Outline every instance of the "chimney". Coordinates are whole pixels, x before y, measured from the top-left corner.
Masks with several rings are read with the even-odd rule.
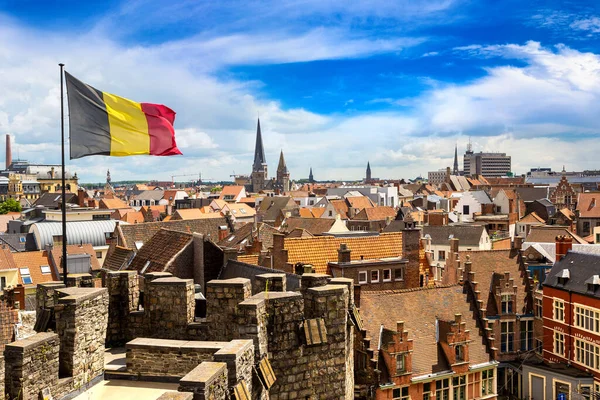
[[[6,156],[5,161],[6,165],[6,169],[7,171],[12,163],[12,158],[11,143],[10,134],[6,134]]]
[[[523,239],[523,238],[519,236],[515,236],[513,242],[513,249],[520,250],[522,249]]]
[[[566,255],[568,251],[572,249],[572,238],[567,236],[561,235],[555,237],[556,243],[556,251],[555,262],[559,261]]]
[[[338,263],[349,263],[351,260],[351,251],[348,247],[346,243],[341,243],[339,248],[338,251]]]
[[[229,237],[229,231],[227,227],[225,226],[219,226],[218,235],[219,236],[218,239],[220,241],[224,240],[228,235]]]
[[[361,292],[361,285],[355,284],[354,287],[354,303],[357,308],[360,308]]]

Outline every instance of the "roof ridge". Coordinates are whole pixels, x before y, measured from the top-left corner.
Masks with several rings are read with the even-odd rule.
[[[363,291],[360,293],[367,294],[378,294],[382,295],[389,294],[399,294],[411,292],[439,289],[454,287],[463,286],[457,282],[452,284],[443,284],[431,286],[417,287],[413,288],[401,289],[395,289],[375,291]]]

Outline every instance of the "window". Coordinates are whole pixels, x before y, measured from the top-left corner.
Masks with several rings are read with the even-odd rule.
[[[4,289],[6,286],[6,277],[0,277],[0,291],[4,290]]]
[[[445,261],[445,251],[441,250],[439,250],[438,253],[438,260],[441,261]]]
[[[96,257],[97,259],[101,259],[102,257],[102,252],[98,251],[96,253]]]
[[[570,384],[564,382],[556,381],[555,380],[554,389],[554,398],[564,400],[569,400],[570,398]]]
[[[401,374],[405,372],[405,354],[396,354],[396,374]]]
[[[533,320],[520,320],[520,351],[527,351],[532,349],[533,333]]]
[[[371,272],[371,283],[379,282],[379,270],[374,270],[372,271]]]
[[[501,296],[501,310],[502,314],[512,314],[513,312],[513,302],[512,295],[508,294],[508,295],[505,294]]]
[[[26,268],[20,268],[20,273],[22,278],[23,284],[32,284],[32,279],[30,275],[30,272],[28,267],[24,267]]]
[[[575,360],[579,363],[584,365],[592,369],[600,370],[600,347],[590,342],[584,341],[576,338],[575,343]]]
[[[449,380],[448,378],[436,381],[436,400],[449,400],[450,397]]]
[[[50,274],[51,272],[51,270],[49,266],[48,265],[44,265],[40,267],[42,274]]]
[[[403,387],[401,388],[397,388],[393,389],[393,394],[392,392],[393,398],[395,400],[408,400],[410,399],[409,392],[409,387]]]
[[[495,393],[494,388],[494,369],[488,369],[490,370],[485,370],[481,372],[482,376],[481,381],[481,388],[482,396],[490,395]]]
[[[514,321],[501,321],[501,352],[513,352],[514,330]]]
[[[424,383],[423,388],[423,395],[422,399],[425,400],[430,400],[431,398],[431,383],[427,382],[429,383]]]
[[[394,270],[394,279],[397,281],[403,280],[403,270],[402,268],[398,268]]]
[[[538,339],[535,339],[535,352],[541,355],[543,350],[543,344],[542,340]]]
[[[330,209],[328,212],[328,216],[333,216],[333,213]]]
[[[456,345],[455,348],[455,362],[457,363],[462,362],[465,360],[464,355],[464,346],[462,345]]]
[[[463,376],[455,377],[453,379],[453,399],[456,400],[465,400],[466,398],[466,377],[464,374]]]
[[[554,333],[554,339],[553,352],[558,355],[560,356],[564,356],[564,346],[565,342],[564,335],[563,333],[555,332]]]
[[[553,316],[554,320],[564,322],[564,303],[563,301],[558,299],[554,299],[553,306]]]
[[[367,272],[365,271],[360,271],[358,274],[358,278],[359,284],[366,284],[367,282]]]
[[[540,318],[544,317],[543,316],[543,312],[542,303],[543,303],[541,298],[536,298],[535,301],[535,317]]]
[[[590,385],[581,385],[580,388],[580,393],[583,397],[585,399],[591,399],[591,394],[592,386]]]
[[[383,282],[387,282],[391,281],[391,269],[384,269],[383,272]]]
[[[593,309],[578,305],[575,305],[575,318],[574,325],[579,328],[592,332],[596,333],[600,333],[600,312]]]
[[[463,215],[468,215],[470,214],[469,210],[470,211],[469,205],[463,205]]]
[[[587,222],[583,222],[583,235],[586,235],[590,233],[590,223],[586,221]]]

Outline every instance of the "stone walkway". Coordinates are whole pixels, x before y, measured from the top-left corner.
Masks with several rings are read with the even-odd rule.
[[[155,400],[167,391],[176,392],[179,385],[175,383],[144,382],[138,381],[115,380],[109,381],[102,381],[85,392],[76,397],[75,400]]]

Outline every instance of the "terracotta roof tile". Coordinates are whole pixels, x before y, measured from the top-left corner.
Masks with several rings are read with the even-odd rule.
[[[323,207],[315,207],[311,210],[314,217],[315,218],[321,218],[323,215],[325,211],[325,208]]]
[[[245,263],[254,265],[258,265],[259,257],[259,255],[238,255],[237,260],[237,261]]]
[[[145,221],[144,219],[144,215],[139,211],[134,211],[130,212],[125,213],[125,215],[120,218],[120,220],[131,224],[139,223],[143,223]]]
[[[27,286],[36,285],[40,283],[49,282],[57,280],[56,271],[52,268],[50,268],[50,273],[42,273],[41,266],[49,266],[51,265],[48,252],[45,250],[40,251],[36,251],[13,253],[12,255],[14,259],[15,263],[18,268],[28,268],[29,270],[32,281],[32,285],[24,285]],[[20,283],[23,283],[21,271],[19,271],[19,277]]]
[[[336,238],[329,236],[319,236],[311,238],[286,238],[284,242],[284,248],[288,253],[288,263],[295,264],[299,262],[312,265],[317,273],[327,273],[327,262],[337,261],[338,257],[338,250],[341,243],[346,243],[351,252],[351,260],[359,260],[362,256],[367,259],[375,259],[387,257],[395,257],[402,256],[402,232],[396,233],[383,233],[378,236],[371,236],[351,238]]]
[[[113,252],[104,260],[103,268],[112,271],[117,271],[123,268],[125,268],[134,254],[133,250],[125,248],[120,246],[116,246]]]
[[[111,198],[113,199],[105,198],[100,200],[99,204],[99,208],[102,209],[121,209],[130,208],[130,206],[123,201],[117,198]]]
[[[467,329],[470,330],[469,361],[471,365],[482,363],[489,361],[489,357],[483,344],[466,296],[463,292],[463,287],[459,285],[454,286],[410,289],[401,291],[387,291],[371,292],[365,291],[361,293],[360,312],[368,334],[371,338],[371,348],[377,349],[379,345],[379,334],[381,325],[395,331],[396,321],[404,321],[405,328],[408,332],[409,339],[413,339],[412,371],[413,375],[420,375],[439,371],[434,367],[439,364],[445,365],[445,361],[437,360],[440,355],[436,341],[436,319],[453,321],[457,313],[462,314]]]
[[[584,193],[579,193],[577,203],[577,209],[581,218],[600,218],[600,192],[586,192]]]
[[[152,272],[175,272],[173,271],[168,271],[170,264],[174,257],[187,246],[192,243],[193,235],[189,233],[161,229],[138,251],[127,269],[145,273]]]
[[[330,202],[333,206],[338,214],[340,215],[341,219],[348,219],[348,210],[349,212],[348,204],[343,200],[330,200]]]
[[[397,216],[397,212],[394,208],[387,206],[380,206],[372,208],[366,208],[362,210],[356,215],[351,219],[358,220],[379,221],[389,219],[393,219]]]
[[[566,227],[560,226],[532,226],[530,231],[525,241],[535,243],[555,243],[556,236],[561,235],[569,236],[573,239],[573,243],[586,244],[588,243],[585,240],[577,235],[569,231]]]
[[[162,222],[152,222],[140,224],[124,225],[119,225],[116,229],[119,231],[124,242],[117,244],[131,249],[136,249],[136,242],[140,242],[144,243],[151,239],[153,235],[157,233],[162,228],[183,232],[194,232],[201,233],[208,236],[214,240],[218,240],[219,227],[228,225],[224,217],[213,219],[201,219],[185,220]]]
[[[285,219],[284,226],[281,228],[284,233],[289,233],[295,229],[305,229],[313,235],[320,235],[330,230],[336,220],[334,219],[310,218],[305,218],[291,217]]]
[[[357,196],[353,197],[347,197],[346,200],[349,206],[349,207],[361,209],[368,208],[373,208],[374,206],[373,202],[367,197],[365,196]]]
[[[314,218],[314,216],[310,208],[303,207],[299,209],[300,217],[305,218]]]
[[[178,220],[186,220],[203,219],[218,218],[222,218],[221,214],[217,212],[209,213],[204,213],[201,209],[197,208],[190,209],[182,209],[176,210],[171,219]]]
[[[14,258],[10,250],[7,246],[3,245],[0,249],[0,270],[6,270],[13,269],[17,268]]]
[[[224,186],[220,194],[219,199],[223,200],[226,195],[229,196],[233,196],[234,198],[240,195],[241,192],[244,188],[244,186],[229,185],[225,186]]]

